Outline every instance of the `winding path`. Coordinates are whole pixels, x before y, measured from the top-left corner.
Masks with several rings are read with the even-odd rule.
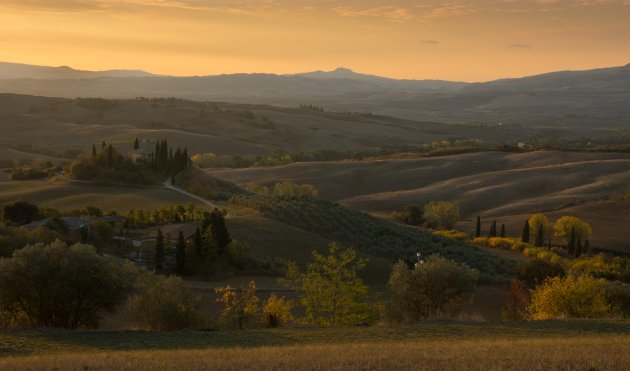
[[[195,199],[205,204],[211,208],[218,208],[218,205],[215,204],[206,199],[186,191],[180,188],[173,186],[171,180],[169,179],[162,184],[166,188],[187,196],[191,198]]]

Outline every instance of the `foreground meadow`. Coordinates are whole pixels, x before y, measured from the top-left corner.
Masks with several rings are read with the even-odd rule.
[[[0,370],[47,370],[51,369],[72,370],[102,369],[145,370],[167,369],[172,370],[210,369],[233,370],[253,369],[274,370],[286,370],[441,369],[491,370],[496,369],[533,370],[616,370],[630,369],[630,322],[612,321],[543,321],[539,322],[493,323],[433,323],[410,326],[381,326],[332,329],[300,328],[291,329],[211,332],[77,332],[50,330],[25,330],[0,332]]]

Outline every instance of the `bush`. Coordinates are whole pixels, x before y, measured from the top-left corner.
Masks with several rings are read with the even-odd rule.
[[[534,287],[545,282],[546,279],[553,277],[565,277],[565,272],[562,266],[557,263],[552,263],[538,259],[534,259],[521,264],[516,267],[516,271],[518,279],[524,282],[530,287]]]
[[[599,318],[604,317],[609,314],[611,308],[606,298],[606,292],[607,284],[605,280],[601,279],[596,279],[586,275],[577,277],[571,276],[564,278],[558,277],[554,277],[539,285],[531,291],[531,304],[528,309],[530,314],[533,319],[591,318]]]
[[[139,278],[136,284],[136,293],[128,300],[128,308],[135,326],[140,329],[158,331],[165,331],[199,327],[203,322],[203,317],[198,308],[199,299],[183,286],[183,281],[179,278],[174,276],[168,277],[157,276],[145,271]]]
[[[218,288],[214,290],[218,295],[217,302],[223,303],[223,309],[221,313],[221,319],[223,323],[229,327],[241,330],[246,328],[255,324],[259,313],[259,309],[258,305],[259,299],[256,295],[256,285],[254,281],[250,281],[247,287],[244,287],[237,291],[229,285],[223,288]]]
[[[441,201],[434,201],[425,205],[423,217],[430,228],[441,229],[452,229],[459,219],[460,217],[459,212],[460,214],[459,206],[453,202]]]
[[[472,238],[470,235],[464,232],[459,231],[455,230],[443,230],[439,231],[434,231],[433,233],[441,236],[459,241],[468,242],[470,242]]]
[[[32,326],[57,327],[73,329],[98,326],[102,312],[107,311],[111,312],[126,299],[136,274],[135,269],[129,265],[122,265],[112,259],[99,256],[92,246],[78,244],[70,247],[58,241],[49,245],[39,244],[27,247],[14,253],[12,258],[0,260],[0,309],[18,315],[24,315]]]
[[[433,255],[424,264],[417,264],[411,271],[403,261],[395,265],[389,280],[388,285],[392,295],[392,300],[388,307],[389,318],[403,322],[424,319],[450,317],[459,314],[471,304],[479,275],[477,271],[467,266]]]

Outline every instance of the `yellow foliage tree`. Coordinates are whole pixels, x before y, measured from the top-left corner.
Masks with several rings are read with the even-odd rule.
[[[265,321],[269,327],[279,327],[293,320],[292,310],[293,308],[293,302],[285,300],[285,297],[278,297],[274,291],[263,305],[263,313],[265,316]]]
[[[256,295],[256,285],[254,281],[250,281],[247,287],[242,288],[237,291],[229,285],[223,288],[218,288],[214,290],[218,295],[217,302],[222,303],[224,307],[220,317],[226,324],[231,325],[240,330],[245,328],[255,322],[256,315],[260,312],[258,305],[259,299]]]
[[[590,225],[582,220],[578,218],[570,216],[563,216],[556,221],[553,228],[555,236],[563,239],[567,244],[571,237],[572,230],[574,231],[576,240],[580,239],[582,242],[585,240],[590,238],[592,234],[592,229]]]
[[[531,291],[531,304],[528,308],[530,315],[533,319],[576,318],[600,318],[605,316],[609,313],[610,307],[605,297],[606,291],[606,281],[603,279],[596,279],[585,275],[580,277],[569,276],[565,278],[556,277],[548,279],[545,283],[538,286]]]
[[[552,237],[553,230],[552,226],[547,217],[543,214],[533,214],[530,218],[528,222],[530,227],[530,235],[532,239],[537,239],[538,232],[540,229],[541,224],[542,226],[543,237],[539,239],[542,241],[545,241]]]

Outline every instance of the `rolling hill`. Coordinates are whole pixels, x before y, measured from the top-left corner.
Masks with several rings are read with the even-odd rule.
[[[250,183],[271,185],[280,180],[311,184],[319,188],[322,198],[377,215],[385,215],[411,204],[421,205],[434,200],[452,200],[459,203],[465,221],[460,226],[466,230],[473,230],[472,222],[478,214],[485,220],[495,219],[507,224],[509,232],[518,235],[528,214],[543,211],[554,217],[565,215],[578,215],[595,225],[594,244],[630,251],[630,245],[621,232],[630,222],[630,214],[620,211],[623,207],[601,202],[613,193],[627,189],[630,182],[630,155],[614,153],[581,153],[544,151],[518,154],[487,152],[424,159],[323,163],[303,163],[271,168],[227,170],[207,170],[213,175],[243,185]]]
[[[563,71],[528,77],[472,84],[434,80],[397,80],[362,74],[343,68],[328,72],[320,71],[293,75],[247,74],[184,77],[156,76],[140,71],[109,71],[94,73],[73,70],[63,67],[53,68],[0,64],[0,92],[74,98],[79,97],[134,98],[139,96],[154,97],[174,97],[203,101],[207,100],[254,104],[267,104],[285,106],[296,106],[300,104],[314,104],[336,111],[370,112],[409,119],[453,123],[479,121],[492,123],[507,122],[532,126],[571,127],[630,127],[630,111],[626,102],[630,99],[630,65],[586,71]]]

